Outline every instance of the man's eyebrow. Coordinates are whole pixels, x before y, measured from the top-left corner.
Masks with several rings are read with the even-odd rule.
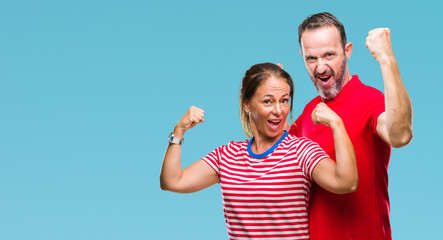
[[[338,51],[330,50],[328,51],[327,51],[323,54],[325,55],[332,54],[336,54],[337,52]]]

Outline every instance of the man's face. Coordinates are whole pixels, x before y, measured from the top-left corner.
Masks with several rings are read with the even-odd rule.
[[[335,98],[341,90],[344,85],[350,78],[349,72],[347,70],[347,59],[349,58],[352,51],[352,44],[348,43],[343,50],[340,36],[338,30],[333,26],[328,26],[315,29],[309,29],[304,31],[301,38],[301,45],[302,53],[307,71],[322,99],[327,100]]]

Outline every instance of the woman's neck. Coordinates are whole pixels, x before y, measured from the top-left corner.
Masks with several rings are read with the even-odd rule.
[[[283,136],[284,132],[283,130],[280,134],[274,137],[268,137],[258,134],[254,136],[254,139],[251,145],[251,149],[254,153],[259,154],[263,153],[269,149]]]

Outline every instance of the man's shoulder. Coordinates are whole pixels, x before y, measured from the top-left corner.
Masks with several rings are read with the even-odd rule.
[[[383,93],[381,91],[374,87],[367,85],[361,81],[359,79],[358,88],[359,91],[355,91],[360,95],[360,94],[367,95],[378,95],[383,96]]]
[[[294,133],[293,129],[291,129],[296,127],[294,124],[298,123],[301,124],[300,122],[302,118],[306,118],[310,119],[312,111],[316,106],[317,104],[321,102],[321,100],[320,96],[318,96],[314,98],[306,104],[302,112],[291,127],[290,133]]]
[[[303,113],[306,111],[310,111],[311,113],[312,109],[314,109],[317,104],[321,102],[321,100],[320,96],[317,96],[314,98],[306,104],[304,108]]]

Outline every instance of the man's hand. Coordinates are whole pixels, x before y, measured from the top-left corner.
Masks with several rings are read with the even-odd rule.
[[[386,61],[391,60],[389,59],[395,58],[392,48],[391,43],[390,28],[377,28],[370,31],[367,36],[365,46],[368,48],[375,60],[381,64]]]

